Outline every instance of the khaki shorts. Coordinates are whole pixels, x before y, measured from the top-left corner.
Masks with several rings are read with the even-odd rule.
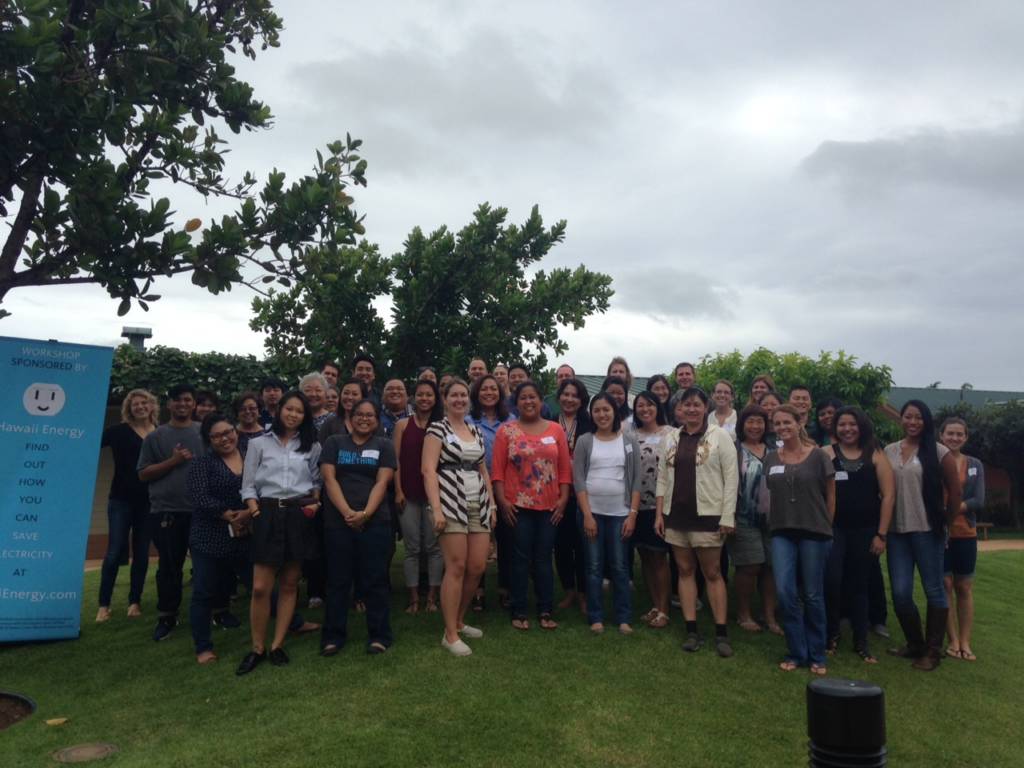
[[[665,527],[665,541],[672,546],[682,547],[692,549],[722,547],[726,536],[719,532],[679,531]]]
[[[480,511],[478,505],[470,505],[468,512],[468,525],[465,525],[458,521],[451,518],[446,518],[446,525],[442,535],[451,534],[490,533],[490,527],[483,524],[480,518]]]

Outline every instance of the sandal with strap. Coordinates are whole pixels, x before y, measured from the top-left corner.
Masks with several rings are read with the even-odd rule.
[[[855,651],[866,664],[878,664],[878,659],[869,650],[866,644],[856,646]]]
[[[827,667],[822,664],[810,664],[810,672],[817,676],[823,676],[827,675]]]
[[[529,621],[526,617],[516,616],[511,619],[511,624],[513,628],[522,631],[526,631],[530,629],[530,625]]]
[[[552,631],[558,628],[558,623],[553,618],[551,612],[543,612],[538,617],[540,627],[545,630]]]
[[[670,617],[666,614],[660,611],[657,611],[654,617],[647,622],[647,626],[654,629],[659,629],[667,627],[670,622]]]
[[[834,656],[837,654],[840,640],[840,637],[837,635],[828,639],[826,646],[826,654],[829,656]]]
[[[797,670],[799,666],[797,663],[791,660],[784,660],[778,664],[778,668],[782,671],[787,672],[791,672]]]

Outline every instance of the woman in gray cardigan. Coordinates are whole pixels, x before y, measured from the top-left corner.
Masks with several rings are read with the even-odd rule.
[[[598,634],[604,631],[603,600],[603,576],[607,565],[613,585],[615,621],[621,634],[631,634],[632,609],[627,560],[627,542],[634,530],[640,497],[639,480],[639,449],[634,436],[623,432],[617,403],[603,391],[590,402],[590,414],[595,431],[578,437],[574,453],[573,473],[579,513],[579,526],[584,532],[587,610],[591,631]]]
[[[985,507],[985,484],[984,467],[981,461],[960,452],[968,438],[967,423],[960,417],[949,417],[941,425],[939,439],[950,451],[955,460],[962,487],[960,510],[949,526],[947,546],[944,555],[944,586],[950,609],[954,606],[953,595],[956,595],[956,611],[951,610],[947,616],[948,656],[974,662],[976,657],[971,647],[971,639],[974,617],[973,584],[977,552],[977,516]]]

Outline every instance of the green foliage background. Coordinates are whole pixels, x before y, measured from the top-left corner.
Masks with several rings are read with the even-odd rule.
[[[869,363],[859,364],[856,357],[847,354],[841,350],[835,353],[822,351],[816,359],[797,352],[779,353],[760,347],[746,357],[739,351],[703,356],[697,368],[697,383],[710,393],[717,379],[725,379],[733,383],[738,408],[742,408],[747,402],[751,385],[757,375],[770,374],[774,380],[777,392],[785,399],[792,387],[799,384],[809,388],[816,403],[830,396],[838,397],[843,403],[861,406],[872,418],[880,440],[896,439],[899,433],[898,426],[880,410],[886,392],[893,386],[891,368],[886,365],[876,366]]]

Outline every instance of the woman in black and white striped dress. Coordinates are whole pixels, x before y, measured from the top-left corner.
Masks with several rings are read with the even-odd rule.
[[[457,656],[469,655],[472,651],[461,638],[480,638],[482,630],[465,624],[463,618],[485,569],[489,548],[491,524],[494,506],[484,457],[485,453],[483,437],[473,424],[466,422],[470,404],[469,387],[462,379],[453,379],[444,392],[446,417],[428,427],[422,453],[422,472],[425,488],[444,556],[445,570],[441,588],[441,606],[445,624],[442,646]]]

